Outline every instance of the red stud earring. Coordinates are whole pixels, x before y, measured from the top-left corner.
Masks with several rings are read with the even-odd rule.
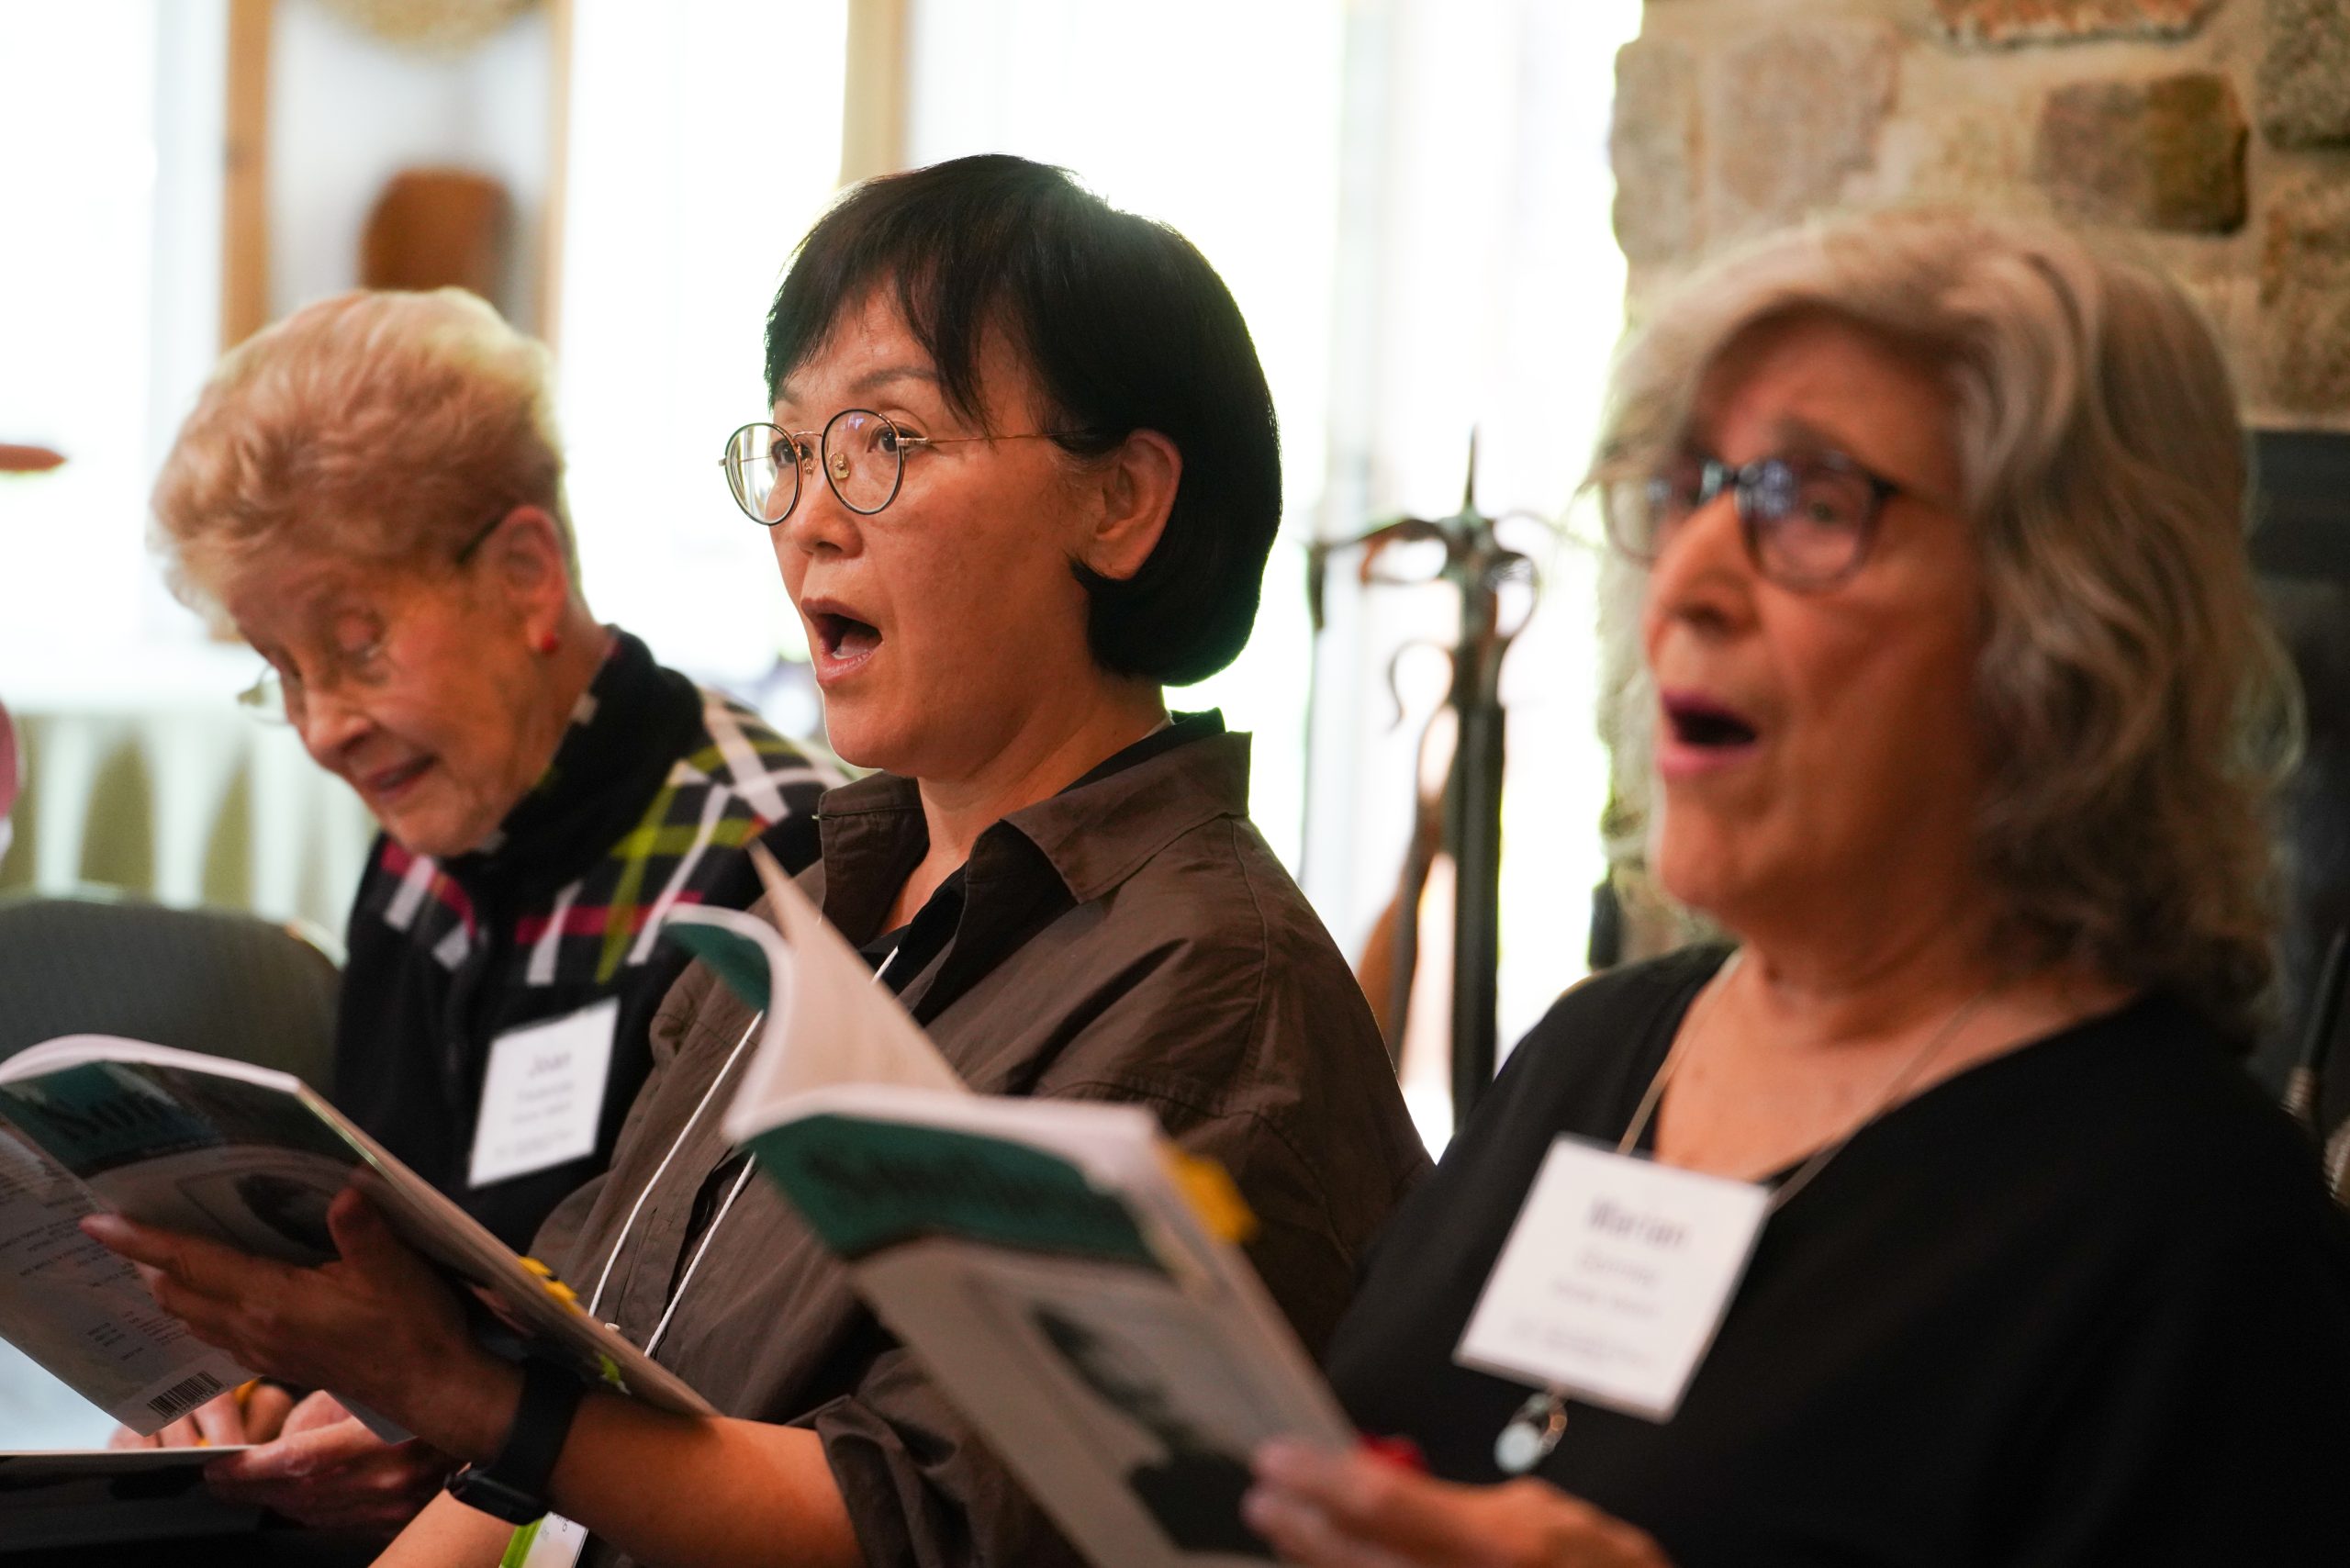
[[[543,656],[554,655],[560,645],[559,633],[550,631],[541,634],[535,641],[534,645],[535,651]]]

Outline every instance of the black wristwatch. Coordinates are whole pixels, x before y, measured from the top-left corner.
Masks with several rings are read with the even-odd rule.
[[[531,1524],[547,1513],[544,1493],[586,1389],[572,1372],[547,1361],[532,1358],[523,1363],[523,1386],[513,1422],[499,1451],[487,1465],[469,1464],[457,1471],[445,1484],[449,1494],[468,1506],[516,1525]]]

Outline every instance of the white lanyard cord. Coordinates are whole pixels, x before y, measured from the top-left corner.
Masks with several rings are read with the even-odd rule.
[[[764,1016],[764,1012],[754,1015],[738,1042],[639,1194],[614,1241],[588,1303],[589,1315],[600,1318],[600,1300],[617,1260],[644,1205],[711,1103],[754,1037]],[[674,1295],[669,1309],[674,1311]]]
[[[702,1238],[670,1298],[669,1302],[643,1347],[644,1353],[650,1356],[659,1345],[699,1267],[722,1225],[746,1184],[755,1166],[755,1158],[746,1156],[742,1169],[720,1207],[704,1232]]]
[[[600,1318],[600,1302],[610,1275],[643,1208],[722,1085],[727,1081],[744,1049],[749,1046],[765,1016],[763,1012],[754,1015],[743,1035],[641,1192],[619,1232],[588,1302],[588,1314]],[[703,1236],[643,1350],[649,1355],[660,1341],[710,1244],[751,1175],[755,1160],[748,1159],[714,1217],[704,1229]],[[877,969],[874,980],[879,983],[902,949],[894,947]]]

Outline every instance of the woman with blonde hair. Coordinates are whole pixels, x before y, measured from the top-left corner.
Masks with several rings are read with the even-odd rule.
[[[2270,976],[2269,793],[2292,756],[2296,697],[2260,611],[2244,547],[2244,446],[2218,347],[2176,286],[2056,231],[1947,212],[1866,217],[1774,238],[1708,270],[1662,308],[1620,364],[1596,472],[1614,543],[1645,570],[1639,715],[1653,737],[1651,863],[1662,890],[1736,937],[1594,978],[1556,1004],[1383,1238],[1327,1363],[1359,1424],[1416,1443],[1433,1477],[1360,1456],[1268,1450],[1248,1516],[1292,1561],[1311,1564],[2337,1563],[2350,1558],[2350,1226],[2324,1198],[2308,1145],[2240,1068]]]
[[[679,902],[747,905],[758,890],[744,846],[760,836],[792,867],[813,859],[815,797],[835,780],[740,704],[660,666],[642,641],[596,620],[583,598],[565,499],[547,351],[470,294],[352,293],[300,309],[227,355],[188,417],[154,489],[163,546],[183,597],[223,613],[266,662],[250,705],[295,727],[313,758],[356,790],[381,827],[350,915],[331,1096],[364,1128],[510,1245],[522,1249],[559,1201],[604,1169],[651,1063],[648,1024],[685,959],[653,935],[659,913]],[[274,1389],[176,1424],[164,1441],[284,1439],[218,1466],[218,1488],[319,1524],[395,1528],[436,1490],[453,1462],[420,1444],[383,1445],[323,1393],[286,1417],[286,1395]],[[525,1043],[562,1070],[543,1086],[565,1098],[541,1137],[517,1137],[515,1106],[484,1090],[498,1061]]]

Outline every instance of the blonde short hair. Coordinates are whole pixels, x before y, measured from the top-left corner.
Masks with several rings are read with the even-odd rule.
[[[153,506],[175,590],[193,601],[215,598],[219,582],[254,558],[293,551],[347,556],[395,568],[452,558],[484,522],[518,505],[539,505],[556,520],[575,588],[578,576],[564,492],[564,464],[553,413],[550,355],[543,344],[513,330],[482,299],[460,289],[426,292],[358,291],[315,303],[266,329],[224,356],[185,423],[153,488]]]
[[[1994,768],[1977,819],[1977,862],[2006,904],[2004,940],[2025,958],[2084,960],[2117,982],[2169,991],[2238,1038],[2250,1037],[2272,978],[2277,893],[2270,799],[2299,752],[2299,688],[2262,610],[2244,544],[2248,464],[2229,376],[2209,327],[2178,286],[2152,267],[2100,252],[2065,230],[1945,209],[1863,215],[1775,235],[1709,265],[1661,308],[1619,361],[1593,476],[1603,497],[1684,445],[1703,377],[1740,339],[1792,318],[1819,316],[1847,324],[1942,375],[1954,402],[1953,437],[1984,569],[1986,640],[1975,690]],[[1647,705],[1635,674],[1625,710]]]

